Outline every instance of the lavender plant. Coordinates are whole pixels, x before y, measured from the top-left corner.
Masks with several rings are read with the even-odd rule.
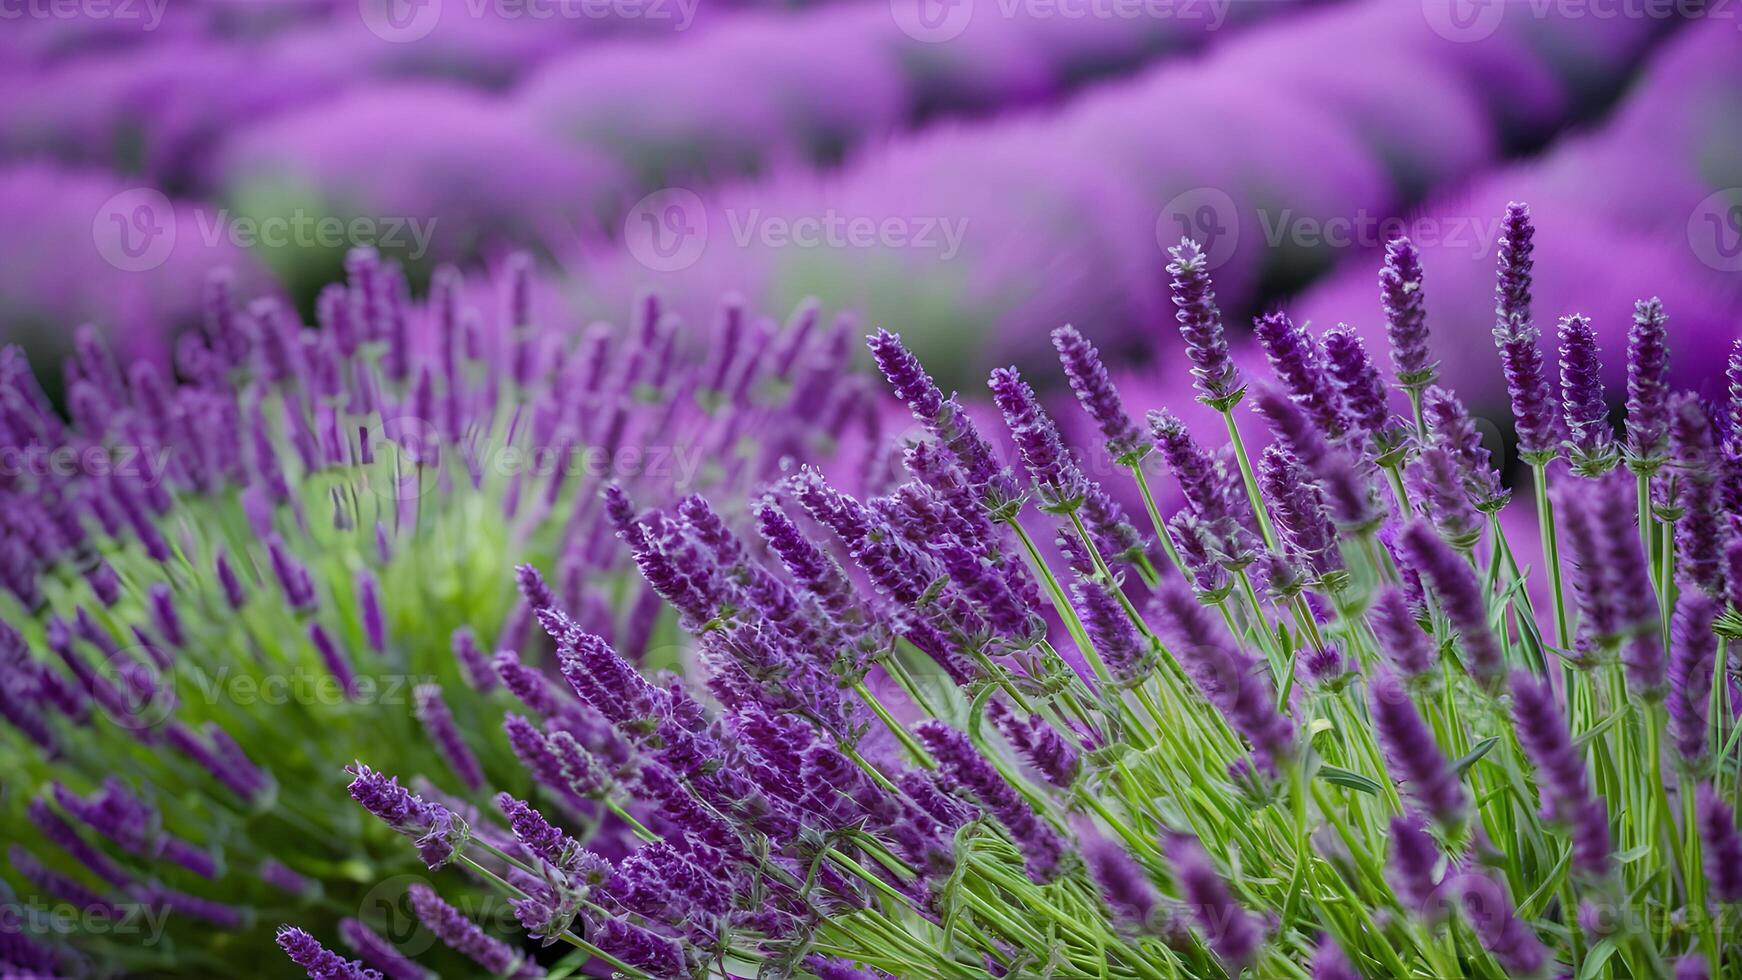
[[[1528,209],[1516,206],[1502,247],[1497,337],[1537,480],[1537,510],[1568,533],[1544,535],[1551,569],[1568,568],[1545,609],[1499,518],[1509,499],[1458,400],[1430,382],[1427,319],[1410,314],[1398,363],[1415,420],[1376,418],[1348,361],[1352,346],[1273,317],[1261,325],[1280,384],[1236,374],[1195,245],[1182,245],[1170,270],[1201,398],[1230,414],[1247,390],[1274,438],[1255,469],[1236,442],[1232,468],[1196,444],[1170,413],[1153,413],[1149,455],[1086,337],[1067,327],[1055,337],[1070,384],[1108,444],[1075,452],[1015,369],[994,371],[989,385],[1021,460],[1007,468],[956,398],[943,394],[894,334],[869,338],[875,361],[927,434],[904,447],[905,481],[861,501],[807,468],[770,486],[757,505],[759,542],[727,531],[699,499],[638,513],[619,490],[608,494],[619,537],[702,649],[700,686],[655,683],[556,601],[538,611],[569,685],[531,691],[562,773],[605,766],[560,737],[584,706],[607,718],[624,753],[619,784],[640,803],[636,852],[616,862],[581,846],[563,827],[563,783],[474,821],[359,764],[349,792],[445,873],[444,888],[484,879],[507,894],[529,936],[575,948],[561,970],[594,964],[629,977],[775,976],[858,977],[1681,977],[1726,975],[1738,953],[1737,684],[1726,645],[1740,634],[1721,554],[1736,553],[1736,461],[1701,402],[1664,391],[1665,464],[1622,476],[1590,368],[1598,353],[1578,318],[1565,320],[1561,418],[1531,324]],[[497,974],[519,969],[422,894],[438,930]],[[1099,477],[1127,472],[1145,485],[1147,529],[1119,509]],[[1188,503],[1167,519],[1145,484],[1148,458],[1173,470]],[[1400,430],[1394,464],[1414,479],[1384,480],[1368,429]],[[1390,304],[1401,282],[1420,284],[1400,243],[1382,280]],[[1629,355],[1659,359],[1665,335]]]
[[[396,976],[422,975],[386,956],[409,927],[376,883],[422,867],[365,814],[323,799],[330,775],[361,757],[403,776],[454,819],[443,832],[456,836],[505,789],[524,797],[538,781],[557,778],[567,834],[621,858],[643,807],[616,788],[629,748],[600,715],[570,698],[551,720],[528,721],[521,702],[560,698],[536,615],[556,603],[648,671],[681,665],[673,624],[612,539],[619,519],[597,492],[607,483],[664,504],[701,488],[731,500],[777,475],[782,458],[817,455],[864,413],[867,391],[845,372],[851,340],[802,309],[786,333],[728,301],[716,343],[699,349],[650,296],[629,327],[560,331],[531,319],[523,262],[509,264],[498,313],[480,314],[452,270],[437,274],[428,302],[410,302],[397,269],[364,250],[351,255],[348,282],[321,293],[315,331],[274,299],[239,306],[226,279],[213,280],[204,331],[181,338],[174,383],[145,361],[124,369],[84,330],[66,367],[68,422],[53,410],[15,347],[0,353],[0,444],[7,467],[0,491],[0,769],[6,917],[0,923],[0,972],[236,975],[255,970],[265,930],[291,918]],[[306,933],[286,932],[280,940],[297,964],[327,970]],[[429,810],[402,807],[393,827],[414,826]]]

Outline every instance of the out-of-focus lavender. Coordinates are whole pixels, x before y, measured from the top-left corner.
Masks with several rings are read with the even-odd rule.
[[[1653,58],[1640,81],[1607,123],[1567,139],[1536,160],[1495,171],[1430,203],[1399,225],[1421,248],[1430,316],[1438,333],[1469,340],[1439,345],[1442,375],[1480,412],[1504,418],[1504,394],[1486,335],[1495,325],[1493,304],[1480,285],[1493,275],[1497,222],[1507,200],[1529,200],[1541,233],[1535,239],[1534,322],[1549,337],[1558,318],[1575,312],[1589,316],[1602,350],[1603,380],[1613,404],[1625,397],[1627,335],[1638,299],[1659,296],[1669,320],[1671,346],[1679,351],[1721,351],[1735,332],[1742,303],[1742,122],[1742,69],[1734,24],[1713,19],[1688,26]],[[1346,319],[1373,343],[1382,342],[1382,320],[1371,298],[1374,251],[1355,251],[1334,276],[1310,289],[1292,308],[1299,317]],[[1674,361],[1673,385],[1705,384],[1704,396],[1721,396],[1697,357]]]
[[[727,283],[756,297],[812,292],[866,310],[872,320],[899,324],[934,363],[995,364],[1014,356],[1045,356],[1047,332],[1068,319],[1097,329],[1115,350],[1145,349],[1160,358],[1152,339],[1166,312],[1157,285],[1165,248],[1187,234],[1205,244],[1224,305],[1235,315],[1252,311],[1264,293],[1302,282],[1337,259],[1334,243],[1306,232],[1369,215],[1372,222],[1408,207],[1426,191],[1462,182],[1601,105],[1670,26],[1662,19],[1584,18],[1552,8],[1541,17],[1505,17],[1491,36],[1459,44],[1434,31],[1415,5],[1376,0],[1317,10],[1231,38],[1199,61],[1158,67],[1135,79],[1102,87],[1056,111],[974,125],[936,127],[821,179],[788,175],[715,194],[685,190],[647,203],[626,222],[627,254],[614,243],[596,243],[575,260],[590,294],[617,304],[632,282],[668,281],[701,300]]]

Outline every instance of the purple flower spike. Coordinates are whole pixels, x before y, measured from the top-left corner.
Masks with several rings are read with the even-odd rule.
[[[441,942],[470,959],[491,975],[521,978],[540,977],[544,972],[529,963],[510,945],[490,936],[458,910],[444,901],[427,885],[419,883],[410,886],[409,893],[413,907],[419,919]]]
[[[348,788],[350,795],[363,807],[398,833],[414,840],[425,863],[433,870],[446,865],[462,850],[471,834],[465,821],[441,804],[426,801],[400,786],[395,779],[373,770],[360,762],[346,768],[354,777]]]
[[[349,961],[327,949],[305,931],[291,926],[282,926],[275,941],[291,960],[306,971],[311,980],[381,980],[382,975],[379,971],[364,967],[359,961]]]
[[[1084,409],[1102,433],[1108,454],[1116,460],[1127,464],[1141,458],[1147,447],[1139,431],[1125,410],[1096,348],[1073,326],[1067,325],[1054,331],[1051,336],[1070,385]]]
[[[1210,949],[1237,971],[1256,963],[1264,938],[1257,920],[1237,902],[1198,841],[1187,835],[1176,835],[1166,842],[1165,850],[1184,896]]]
[[[1157,895],[1144,870],[1122,846],[1102,836],[1086,822],[1080,822],[1076,829],[1078,839],[1082,841],[1082,857],[1091,877],[1100,889],[1102,898],[1121,921],[1135,928],[1141,928],[1147,925],[1156,909]]]
[[[1679,584],[1695,587],[1716,598],[1724,594],[1723,563],[1724,521],[1717,488],[1720,458],[1711,417],[1702,401],[1690,391],[1671,398],[1670,440],[1675,478],[1674,506],[1682,511],[1675,521],[1676,573]]]
[[[901,342],[899,336],[884,330],[867,338],[873,357],[898,398],[908,406],[916,419],[956,457],[972,486],[983,502],[996,507],[1016,498],[1020,493],[1008,472],[998,464],[991,446],[979,432],[954,398],[946,399],[914,355]]]
[[[449,708],[445,701],[439,684],[419,684],[414,691],[416,715],[426,734],[436,746],[450,768],[471,792],[481,791],[485,784],[484,774],[476,756],[464,740]]]
[[[1273,518],[1292,556],[1310,567],[1319,578],[1344,567],[1338,545],[1336,530],[1326,512],[1324,496],[1290,452],[1274,444],[1265,448],[1259,462],[1259,483]]]
[[[386,980],[428,980],[431,974],[403,955],[386,939],[358,919],[347,917],[339,921],[338,930],[341,938],[350,949],[357,953],[363,962],[379,970]]]
[[[1529,462],[1545,462],[1554,456],[1560,435],[1559,416],[1554,410],[1543,355],[1538,343],[1538,330],[1525,319],[1505,320],[1493,330],[1506,380],[1517,432],[1519,453]]]
[[[1208,269],[1208,259],[1198,244],[1183,238],[1180,244],[1169,249],[1172,260],[1167,267],[1176,314],[1200,400],[1221,411],[1226,411],[1237,403],[1244,389],[1230,354],[1225,332]]]
[[[1537,769],[1537,780],[1546,816],[1569,829],[1573,853],[1573,867],[1594,879],[1606,876],[1612,868],[1611,839],[1605,805],[1591,794],[1583,755],[1573,743],[1565,720],[1557,704],[1551,687],[1520,670],[1512,676],[1513,710],[1518,740]]]
[[[1261,673],[1255,660],[1232,644],[1226,630],[1211,620],[1203,604],[1194,596],[1180,588],[1166,587],[1158,595],[1155,611],[1172,651],[1192,675],[1195,682],[1240,734],[1263,754],[1274,770],[1281,771],[1294,756],[1294,727],[1290,719],[1277,710],[1274,690],[1266,673]]]
[[[1561,319],[1559,328],[1561,383],[1564,420],[1570,435],[1569,443],[1570,457],[1576,471],[1588,475],[1600,474],[1612,468],[1618,460],[1613,430],[1609,423],[1601,379],[1601,364],[1597,338],[1588,318],[1575,314]]]
[[[1383,515],[1376,505],[1370,484],[1363,477],[1358,463],[1341,447],[1332,445],[1322,430],[1311,421],[1301,407],[1275,389],[1265,388],[1259,392],[1255,406],[1277,436],[1312,477],[1324,494],[1330,515],[1340,527],[1354,532],[1371,528]]]
[[[1449,391],[1438,386],[1430,386],[1422,393],[1422,407],[1430,445],[1445,448],[1456,460],[1462,481],[1475,506],[1484,513],[1491,513],[1505,505],[1510,498],[1510,490],[1505,489],[1486,449],[1483,445],[1481,435],[1462,403]]]
[[[1439,847],[1425,829],[1419,818],[1412,815],[1393,818],[1390,825],[1391,857],[1392,861],[1389,878],[1398,897],[1410,912],[1431,923],[1443,919],[1445,912],[1441,892],[1442,877],[1439,866],[1442,856]]]
[[[1371,361],[1359,336],[1347,326],[1341,324],[1324,334],[1322,340],[1327,366],[1340,397],[1343,411],[1366,439],[1371,455],[1382,458],[1397,449],[1403,439],[1403,428],[1391,413],[1383,380]]]
[[[479,646],[475,633],[472,628],[463,626],[455,629],[450,638],[450,647],[465,679],[471,687],[483,694],[494,689],[498,681],[497,672]],[[515,655],[507,653],[511,659]]]
[[[1430,352],[1419,250],[1408,238],[1399,238],[1388,243],[1383,267],[1380,273],[1380,291],[1394,371],[1399,384],[1408,389],[1421,390],[1434,382],[1438,377],[1437,364]]]
[[[519,590],[527,605],[535,612],[559,607],[555,595],[546,583],[542,575],[536,567],[530,564],[522,564],[515,567]]]
[[[1454,629],[1458,631],[1467,670],[1483,684],[1497,685],[1505,673],[1504,655],[1488,623],[1486,600],[1474,571],[1427,523],[1417,521],[1402,532],[1400,544],[1406,563],[1429,586]]]
[[[994,401],[1002,413],[1045,507],[1060,511],[1076,510],[1087,492],[1084,478],[1069,450],[1064,445],[1053,421],[1039,404],[1032,389],[1013,367],[994,370],[988,380]]]
[[[1090,640],[1116,682],[1124,684],[1134,682],[1147,675],[1151,663],[1144,644],[1125,609],[1107,585],[1096,579],[1079,578],[1072,586],[1072,593]]]
[[[1312,964],[1312,980],[1361,980],[1360,976],[1354,969],[1338,945],[1329,936],[1321,936]]]
[[[1669,423],[1669,354],[1665,312],[1661,300],[1654,298],[1637,302],[1628,337],[1626,444],[1630,466],[1638,472],[1651,473],[1661,464]]]
[[[1388,760],[1404,779],[1410,794],[1443,828],[1454,829],[1462,823],[1468,804],[1468,796],[1458,776],[1449,765],[1402,683],[1392,674],[1381,672],[1372,678],[1369,687],[1369,702],[1373,723]]]
[[[1729,903],[1742,902],[1742,834],[1738,833],[1733,810],[1713,790],[1708,782],[1698,786],[1696,807],[1698,832],[1701,841],[1706,880],[1710,897],[1718,902]]]
[[[358,576],[358,601],[364,634],[371,650],[378,653],[386,651],[386,631],[385,616],[381,603],[378,584],[373,574],[366,571]]]
[[[1031,807],[975,748],[966,735],[939,721],[929,720],[915,726],[914,731],[946,777],[976,798],[1007,830],[1023,852],[1030,877],[1041,884],[1052,881],[1061,870],[1059,862],[1066,849],[1066,843],[1051,826],[1037,816]]]
[[[1032,765],[1053,785],[1066,790],[1074,784],[1081,767],[1079,754],[1053,727],[1037,715],[1024,719],[1014,714],[1002,701],[993,700],[987,703],[987,716],[1023,758]]]
[[[359,695],[360,691],[359,683],[346,654],[340,650],[331,636],[321,624],[317,622],[310,624],[308,633],[310,641],[333,677],[338,681],[347,698],[355,700]]]
[[[1508,974],[1518,977],[1532,977],[1541,973],[1548,963],[1549,955],[1529,925],[1518,918],[1514,907],[1500,884],[1481,874],[1467,874],[1459,881],[1459,893],[1464,913],[1482,945]]]
[[[1742,443],[1742,338],[1738,338],[1733,344],[1727,363],[1726,373],[1728,382],[1728,410],[1729,438],[1727,446],[1735,456],[1737,446]]]
[[[1325,359],[1317,341],[1281,311],[1255,319],[1254,331],[1274,372],[1288,390],[1291,398],[1306,412],[1324,435],[1333,440],[1340,439],[1347,425],[1341,411],[1341,399],[1325,364]]]
[[[1463,550],[1473,548],[1480,538],[1483,524],[1462,481],[1458,458],[1445,446],[1434,445],[1423,448],[1405,471],[1405,483],[1413,503],[1448,542]]]
[[[1684,764],[1693,768],[1704,762],[1708,753],[1708,714],[1716,666],[1717,640],[1713,627],[1722,607],[1718,601],[1702,593],[1692,590],[1680,594],[1671,623],[1672,642],[1668,663],[1668,692],[1665,700],[1672,743]]]
[[[1385,586],[1377,594],[1368,613],[1368,620],[1378,638],[1381,650],[1389,657],[1391,663],[1406,677],[1415,678],[1432,675],[1437,665],[1438,657],[1431,635],[1421,628],[1403,590],[1393,586]]]
[[[1497,320],[1503,326],[1517,321],[1527,326],[1531,321],[1534,232],[1530,209],[1527,204],[1512,202],[1507,205],[1498,245]]]

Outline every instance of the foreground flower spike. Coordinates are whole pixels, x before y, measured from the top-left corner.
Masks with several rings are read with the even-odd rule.
[[[1239,401],[1244,389],[1230,354],[1225,332],[1208,269],[1208,258],[1197,243],[1185,238],[1168,250],[1172,260],[1167,266],[1173,303],[1177,310],[1175,316],[1185,343],[1200,400],[1220,411],[1226,411]]]
[[[1516,321],[1528,326],[1531,320],[1534,237],[1535,231],[1531,218],[1531,210],[1528,204],[1510,201],[1502,218],[1498,249],[1497,303],[1496,311],[1498,321],[1503,327]]]
[[[1442,875],[1440,868],[1442,853],[1417,816],[1395,816],[1390,823],[1390,841],[1391,863],[1388,876],[1397,894],[1408,911],[1428,922],[1436,922],[1445,916],[1441,893]]]
[[[1366,441],[1368,456],[1382,461],[1396,452],[1404,437],[1404,428],[1390,410],[1384,381],[1370,359],[1361,338],[1344,323],[1325,333],[1322,339],[1327,365],[1341,400],[1342,409]]]
[[[1380,273],[1380,290],[1393,368],[1398,384],[1408,390],[1418,392],[1432,384],[1438,377],[1437,362],[1431,356],[1423,290],[1423,279],[1419,249],[1407,238],[1397,238],[1388,243],[1383,267]]]
[[[1668,431],[1669,368],[1670,364],[1665,310],[1660,300],[1654,297],[1637,303],[1628,335],[1626,426],[1626,448],[1630,469],[1649,475],[1661,464]]]
[[[1169,646],[1205,694],[1219,708],[1232,726],[1256,748],[1275,771],[1283,771],[1295,756],[1294,727],[1290,719],[1277,710],[1274,689],[1264,677],[1260,676],[1251,658],[1235,646],[1225,632],[1217,627],[1196,597],[1178,587],[1164,587],[1157,597],[1155,613]]]
[[[1341,438],[1346,427],[1341,396],[1327,367],[1319,342],[1282,312],[1274,312],[1254,321],[1254,333],[1265,352],[1271,368],[1287,389],[1292,399],[1300,406],[1327,437],[1333,440]]]
[[[451,769],[466,787],[473,792],[481,791],[485,784],[483,770],[477,758],[465,741],[437,684],[421,684],[414,689],[416,714],[427,735],[438,748]]]
[[[902,344],[899,335],[880,331],[867,339],[873,357],[897,397],[907,405],[917,421],[948,448],[969,478],[970,485],[987,505],[995,507],[1016,498],[1019,492],[1007,471],[997,463],[993,450],[958,403],[952,398],[947,400],[913,354]]]
[[[1713,627],[1721,608],[1717,600],[1696,591],[1681,593],[1671,623],[1672,642],[1668,662],[1668,691],[1665,701],[1672,744],[1685,767],[1697,767],[1707,759],[1708,715],[1717,657],[1717,640]]]
[[[1051,337],[1069,383],[1085,411],[1095,423],[1105,440],[1105,447],[1110,457],[1122,463],[1136,461],[1148,448],[1141,434],[1126,412],[1097,349],[1073,326],[1067,325],[1054,331]]]
[[[1331,445],[1324,432],[1311,421],[1301,407],[1277,390],[1265,387],[1259,393],[1254,407],[1318,485],[1324,496],[1332,519],[1346,531],[1370,530],[1382,517],[1371,485],[1362,479],[1359,465],[1343,447]]]
[[[426,884],[418,883],[410,885],[409,894],[413,908],[422,924],[445,945],[468,958],[491,975],[518,978],[534,978],[543,976],[544,972],[528,962],[509,945],[488,935],[477,925],[452,906],[445,902]]]
[[[1716,794],[1708,783],[1701,783],[1697,789],[1696,807],[1698,834],[1701,842],[1706,880],[1711,898],[1719,902],[1742,903],[1742,834],[1737,831],[1734,810]]]
[[[1406,781],[1406,790],[1443,829],[1454,830],[1462,824],[1470,800],[1457,774],[1448,763],[1403,685],[1395,676],[1382,672],[1370,679],[1369,706],[1377,736],[1389,759]]]
[[[1124,848],[1105,838],[1085,823],[1077,828],[1079,838],[1083,841],[1082,856],[1092,879],[1099,887],[1102,898],[1119,918],[1130,927],[1142,929],[1149,924],[1157,908],[1157,896],[1143,869]]]
[[[993,399],[1003,415],[1045,507],[1061,512],[1070,512],[1078,508],[1087,493],[1084,478],[1074,459],[1065,447],[1051,418],[1040,406],[1033,391],[1013,367],[992,371],[989,381]]]
[[[1550,460],[1556,452],[1559,434],[1559,416],[1554,410],[1543,356],[1538,343],[1538,331],[1525,319],[1512,319],[1495,328],[1494,333],[1508,387],[1521,456],[1529,462]]]
[[[1600,355],[1596,335],[1587,317],[1575,314],[1561,319],[1559,329],[1561,384],[1564,421],[1569,432],[1569,455],[1575,471],[1587,475],[1597,475],[1608,471],[1618,462],[1618,456],[1602,388]]]
[[[1504,655],[1489,625],[1485,597],[1473,569],[1426,523],[1414,522],[1405,529],[1401,538],[1401,547],[1407,563],[1427,584],[1459,637],[1466,668],[1477,680],[1491,687],[1499,684],[1505,673]]]
[[[1484,947],[1508,974],[1519,977],[1532,977],[1541,973],[1548,963],[1548,953],[1528,925],[1518,919],[1515,908],[1508,898],[1502,885],[1483,874],[1465,874],[1459,884],[1460,900],[1466,919]]]
[[[1675,473],[1673,505],[1682,512],[1675,518],[1676,576],[1680,584],[1697,588],[1716,598],[1724,595],[1723,556],[1724,531],[1716,487],[1719,479],[1720,458],[1713,422],[1705,405],[1691,391],[1672,396],[1670,407],[1670,438],[1672,463]]]
[[[442,804],[429,802],[401,787],[396,780],[358,763],[346,769],[354,776],[349,788],[350,795],[366,810],[400,834],[413,839],[424,862],[432,870],[445,866],[462,852],[470,833],[467,823]]]
[[[1438,658],[1431,636],[1421,628],[1404,592],[1398,588],[1386,585],[1376,596],[1369,611],[1369,621],[1391,663],[1407,678],[1418,678],[1430,676],[1437,668]]]
[[[1350,964],[1346,956],[1332,939],[1321,935],[1318,948],[1313,960],[1313,980],[1360,980],[1360,976]]]
[[[302,967],[312,980],[381,980],[383,973],[363,966],[359,961],[348,961],[324,947],[308,933],[296,927],[284,926],[278,933],[276,942],[297,966]]]
[[[1545,811],[1556,821],[1569,827],[1573,848],[1573,868],[1594,879],[1606,877],[1612,868],[1611,839],[1607,811],[1602,801],[1591,794],[1583,755],[1574,744],[1549,685],[1523,672],[1515,672],[1511,680],[1516,736],[1537,769],[1537,780]]]
[[[1065,842],[1053,828],[1035,814],[1030,806],[980,754],[964,734],[940,722],[927,720],[913,730],[946,777],[978,800],[1009,832],[1023,852],[1031,878],[1042,883],[1053,880],[1060,872],[1060,861],[1066,850]]]
[[[387,940],[357,918],[347,917],[339,921],[339,934],[346,945],[357,954],[362,962],[380,971],[385,980],[429,980],[431,974],[407,958]]]
[[[1510,500],[1510,491],[1502,486],[1500,476],[1482,442],[1481,435],[1464,406],[1450,391],[1436,385],[1427,387],[1421,394],[1422,410],[1431,446],[1443,448],[1456,460],[1463,485],[1475,506],[1483,513],[1494,513]]]
[[[1198,841],[1188,835],[1175,835],[1166,841],[1165,849],[1187,903],[1207,944],[1226,963],[1236,971],[1255,964],[1261,951],[1263,936],[1253,916],[1237,902]]]

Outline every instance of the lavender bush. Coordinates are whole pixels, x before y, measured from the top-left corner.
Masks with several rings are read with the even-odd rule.
[[[521,582],[568,684],[527,698],[559,759],[533,798],[502,796],[499,817],[463,813],[362,763],[350,767],[350,795],[458,888],[483,880],[503,891],[529,938],[574,947],[561,972],[595,961],[622,976],[984,977],[1719,976],[1737,953],[1736,680],[1725,649],[1742,624],[1735,610],[1738,441],[1703,401],[1668,387],[1662,318],[1643,315],[1630,347],[1627,429],[1607,430],[1586,325],[1574,314],[1560,321],[1563,372],[1547,374],[1532,296],[1530,209],[1511,205],[1499,254],[1494,336],[1536,482],[1532,500],[1510,501],[1457,399],[1436,384],[1431,308],[1394,301],[1410,245],[1398,242],[1384,273],[1397,374],[1346,333],[1317,334],[1278,315],[1260,325],[1277,378],[1252,378],[1232,362],[1200,248],[1182,241],[1168,273],[1200,400],[1227,419],[1231,452],[1212,455],[1161,409],[1139,430],[1087,339],[1067,326],[1054,335],[1067,377],[1106,445],[1071,448],[1017,370],[995,370],[988,386],[1021,460],[1007,468],[955,397],[946,397],[895,334],[872,335],[871,355],[926,434],[902,446],[903,481],[861,501],[808,467],[777,481],[755,505],[758,541],[730,531],[700,497],[639,513],[619,487],[604,496],[619,539],[701,648],[698,684],[656,682],[534,583]],[[583,718],[604,719],[626,755],[611,793],[638,801],[635,852],[614,862],[574,839],[562,806],[609,763],[582,747]],[[526,972],[526,962],[420,885],[412,900],[435,932],[490,973]],[[1501,519],[1507,507],[1534,507],[1544,519],[1547,572],[1519,565]],[[315,976],[368,976],[289,925],[280,944]],[[1111,501],[1101,477],[1135,480],[1149,513],[1134,518]],[[1256,461],[1232,421],[1249,404],[1272,434]],[[1149,487],[1157,458],[1187,501],[1167,517]],[[1383,410],[1387,383],[1411,396],[1408,416]],[[1550,605],[1531,601],[1530,575],[1552,578]],[[1040,539],[1054,538],[1061,562],[1041,559]]]
[[[779,475],[779,461],[857,439],[867,391],[845,372],[849,338],[802,308],[786,331],[729,300],[713,347],[699,350],[654,298],[644,298],[627,329],[560,330],[532,316],[527,260],[511,262],[482,315],[452,269],[437,274],[427,303],[411,303],[400,271],[364,250],[350,256],[348,282],[322,291],[316,331],[272,298],[242,306],[227,277],[208,285],[205,330],[182,338],[173,382],[146,360],[121,366],[88,329],[78,332],[64,373],[69,422],[52,409],[16,347],[0,352],[0,611],[0,765],[8,774],[0,808],[6,915],[0,926],[0,975],[257,973],[263,929],[292,918],[378,962],[388,943],[377,880],[419,868],[415,855],[382,844],[391,832],[321,798],[330,776],[360,757],[413,779],[418,791],[479,828],[499,789],[525,796],[561,750],[598,760],[591,787],[555,800],[571,834],[620,859],[643,806],[609,792],[628,753],[617,735],[552,685],[536,615],[555,602],[648,670],[682,666],[682,650],[656,594],[636,581],[611,536],[621,517],[598,496],[606,483],[659,504],[705,489],[728,501]],[[286,942],[294,960],[315,970],[306,943]],[[425,811],[406,808],[395,827],[412,826]],[[520,587],[499,573],[520,563]]]

